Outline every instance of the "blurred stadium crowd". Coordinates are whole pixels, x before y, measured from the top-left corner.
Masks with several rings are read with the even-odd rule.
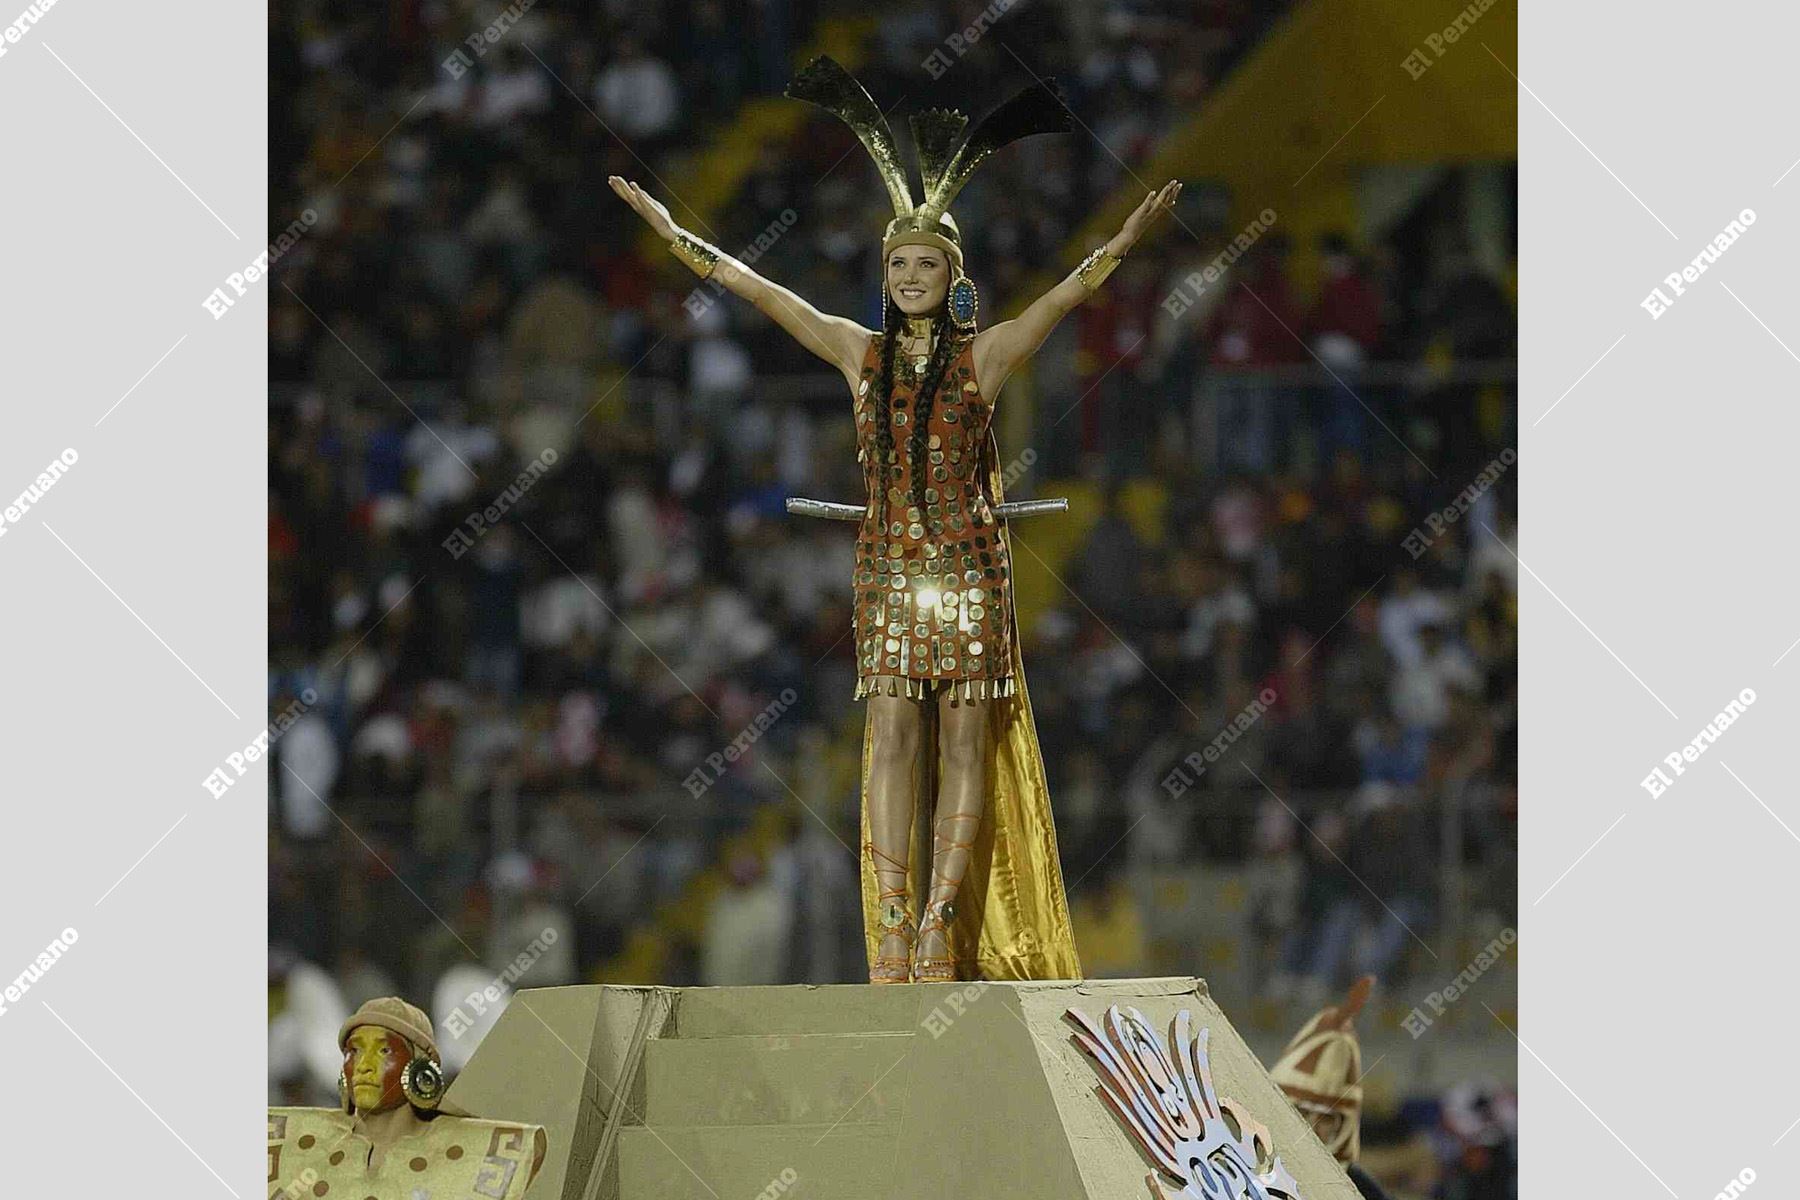
[[[289,0],[272,14],[271,229],[310,207],[320,220],[277,267],[270,294],[270,713],[312,688],[319,698],[276,744],[270,829],[271,1095],[314,1098],[335,1070],[312,1036],[368,996],[399,991],[432,1008],[453,1069],[494,1015],[464,999],[491,984],[821,982],[864,978],[854,858],[861,706],[851,704],[850,529],[785,516],[784,497],[860,498],[843,382],[748,307],[696,285],[603,185],[619,172],[695,220],[664,186],[754,98],[776,95],[832,5],[740,0],[532,5],[464,70],[444,66],[503,10],[454,0]],[[1276,224],[1202,305],[1163,303],[1234,236],[1202,188],[1153,250],[1132,257],[1007,389],[1002,457],[1031,452],[1009,495],[1069,491],[1090,528],[1059,564],[1055,602],[1027,614],[1025,652],[1085,968],[1099,974],[1218,973],[1166,936],[1144,873],[1219,870],[1238,883],[1234,987],[1295,1014],[1368,969],[1392,989],[1433,949],[1432,978],[1513,921],[1516,794],[1513,310],[1506,271],[1472,253],[1454,170],[1391,238],[1292,246]],[[1068,238],[1281,13],[1278,3],[1033,3],[1004,13],[1005,45],[983,43],[936,81],[921,64],[983,11],[977,4],[883,5],[855,71],[880,101],[984,110],[1036,73],[1057,76],[1087,131],[1009,147],[956,204],[989,321],[1045,271],[1066,272]],[[879,325],[876,241],[887,200],[849,134],[821,117],[761,158],[701,235],[739,252],[789,210],[798,216],[756,265],[825,309]],[[1400,1109],[1391,1141],[1428,1144],[1418,1195],[1508,1196],[1511,1097],[1467,1090]],[[722,753],[788,687],[798,698],[742,757]],[[1195,757],[1261,695],[1271,700],[1215,761]],[[1292,269],[1297,254],[1317,255],[1306,288]]]

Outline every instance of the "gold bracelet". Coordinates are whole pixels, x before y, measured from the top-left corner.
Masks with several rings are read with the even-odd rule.
[[[1082,284],[1091,292],[1097,289],[1120,263],[1123,257],[1113,255],[1108,251],[1103,243],[1088,254],[1076,269],[1076,274]]]
[[[672,253],[703,279],[710,277],[720,258],[719,252],[707,243],[693,237],[685,231],[678,231],[669,244]]]

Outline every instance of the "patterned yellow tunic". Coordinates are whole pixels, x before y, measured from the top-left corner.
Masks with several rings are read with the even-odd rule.
[[[543,1159],[547,1143],[543,1127],[444,1114],[429,1121],[419,1133],[394,1143],[379,1167],[370,1167],[372,1143],[358,1131],[354,1117],[337,1110],[319,1108],[271,1107],[268,1111],[268,1200],[406,1200],[415,1196],[437,1200],[522,1200]]]
[[[882,407],[876,394],[883,334],[876,334],[865,356],[855,407],[858,448],[869,504],[857,534],[854,617],[858,662],[857,699],[877,690],[923,699],[941,684],[954,684],[962,697],[987,698],[1013,695],[1009,556],[992,510],[983,464],[991,439],[992,405],[980,394],[972,363],[973,336],[961,336],[929,416],[925,463],[911,462],[911,438],[918,409],[917,386],[901,356],[896,357],[891,412],[893,473],[884,481],[876,432]],[[925,470],[924,509],[915,505],[913,471]]]

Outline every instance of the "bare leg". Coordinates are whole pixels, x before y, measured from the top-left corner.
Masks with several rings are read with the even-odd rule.
[[[871,767],[866,799],[871,841],[864,849],[871,857],[878,882],[882,911],[895,903],[904,917],[910,889],[908,870],[915,795],[914,782],[922,730],[920,702],[903,696],[871,695],[868,700],[872,722]],[[905,982],[910,978],[909,957],[912,940],[909,920],[885,933],[878,947],[878,964],[871,964],[871,982]]]
[[[918,951],[918,978],[954,979],[954,969],[948,961],[949,949],[942,906],[954,900],[967,869],[987,796],[985,772],[991,728],[991,701],[959,700],[953,706],[948,692],[937,699],[941,748],[940,783],[934,818],[932,881],[927,907],[927,919],[921,923]]]

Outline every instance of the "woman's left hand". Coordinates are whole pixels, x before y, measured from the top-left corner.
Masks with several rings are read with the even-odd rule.
[[[1109,252],[1122,258],[1164,212],[1170,211],[1183,186],[1179,181],[1171,180],[1160,191],[1148,194],[1126,220],[1120,231],[1108,245]]]

